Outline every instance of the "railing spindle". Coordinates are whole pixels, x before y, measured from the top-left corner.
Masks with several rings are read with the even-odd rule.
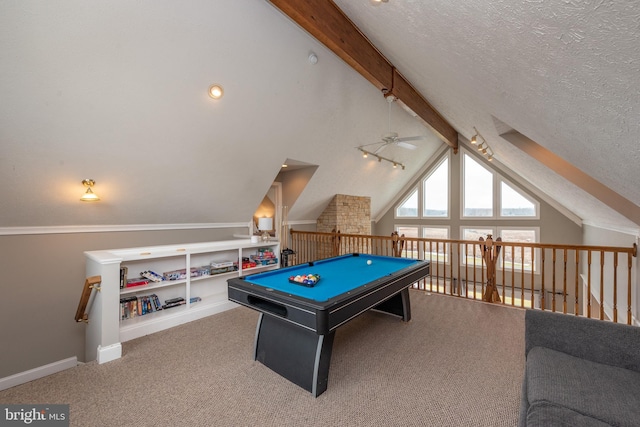
[[[604,319],[604,306],[605,302],[604,289],[604,263],[605,261],[604,256],[604,252],[605,251],[601,250],[600,255],[600,292],[599,315],[599,319],[602,320]]]
[[[521,303],[520,305],[522,309],[524,307],[525,291],[525,284],[524,280],[525,276],[524,263],[525,265],[524,259],[525,261],[524,252],[524,246],[520,246],[521,251],[520,258],[521,270],[521,287],[520,291],[521,299],[520,298]]]
[[[579,315],[579,276],[578,272],[580,271],[579,268],[579,253],[576,249],[576,251],[574,251],[575,261],[575,285],[574,312],[576,316]]]
[[[586,300],[587,310],[586,317],[591,318],[591,272],[592,256],[592,252],[590,249],[587,253],[587,264],[588,268],[587,273],[588,271],[587,278],[587,296],[585,296]]]
[[[567,293],[567,269],[568,255],[566,247],[563,251],[563,313],[567,313],[567,297],[566,299]]]
[[[552,279],[552,312],[556,312],[556,259],[557,261],[556,254],[556,250],[554,247],[553,252],[553,258],[552,267],[553,265],[552,272],[553,272]]]
[[[627,324],[632,324],[632,297],[631,299],[632,293],[632,284],[631,280],[632,270],[632,254],[628,252],[627,261],[627,270],[628,268],[627,275],[628,279],[627,290]]]
[[[511,244],[511,253],[510,251],[511,257],[511,306],[514,306],[515,302],[514,298],[515,294],[515,246]]]
[[[617,252],[613,254],[613,264],[614,262],[613,277],[613,322],[617,322],[618,315],[617,300],[617,287],[618,283],[617,278],[618,256]]]
[[[541,309],[545,311],[545,301],[546,303],[545,294],[545,261],[546,253],[545,249],[541,249],[541,288],[540,297]]]

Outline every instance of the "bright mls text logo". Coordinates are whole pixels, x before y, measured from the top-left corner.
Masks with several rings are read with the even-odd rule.
[[[69,426],[69,405],[64,404],[46,405],[0,405],[0,426],[34,425],[35,426]]]

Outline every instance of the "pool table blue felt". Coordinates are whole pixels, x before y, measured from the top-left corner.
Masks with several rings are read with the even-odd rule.
[[[409,267],[413,266],[420,261],[413,259],[361,254],[349,254],[343,256],[326,259],[247,276],[243,279],[253,284],[318,302],[322,302],[364,286]],[[319,282],[312,287],[288,282],[291,276],[301,275],[318,274],[321,278]],[[370,265],[366,262],[371,259]]]

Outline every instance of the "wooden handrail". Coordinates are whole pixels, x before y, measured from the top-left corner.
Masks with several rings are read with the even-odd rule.
[[[360,235],[335,232],[314,232],[291,230],[291,246],[296,254],[291,264],[298,264],[332,256],[353,252],[426,259],[431,262],[430,276],[416,285],[419,289],[471,299],[483,300],[523,308],[538,308],[617,322],[622,309],[626,314],[626,324],[640,324],[638,320],[640,307],[635,307],[632,297],[639,284],[632,281],[633,259],[637,257],[637,244],[627,247],[576,245],[512,242],[496,240],[477,241],[449,239],[429,239],[394,235],[388,236]],[[491,254],[487,253],[485,247],[491,247]]]
[[[100,292],[100,287],[95,285],[101,283],[101,276],[91,276],[93,277],[86,278],[80,300],[77,309],[75,317],[76,322],[83,322],[88,323],[88,313],[87,308],[93,289]]]

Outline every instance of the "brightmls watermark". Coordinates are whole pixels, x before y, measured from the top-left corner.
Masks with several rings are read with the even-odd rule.
[[[10,405],[0,404],[0,427],[9,426],[22,426],[27,425],[41,427],[69,427],[69,404],[36,404],[38,405],[30,404],[20,405],[14,404]]]

